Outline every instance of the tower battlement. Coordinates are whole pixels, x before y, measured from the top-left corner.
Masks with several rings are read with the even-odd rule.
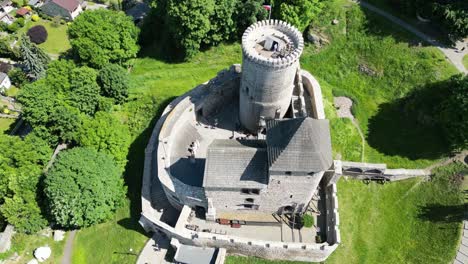
[[[293,26],[286,22],[278,20],[263,20],[252,25],[247,28],[242,37],[242,49],[244,58],[260,65],[275,68],[281,68],[290,66],[296,62],[297,62],[301,55],[304,47],[304,41],[301,33]],[[291,45],[291,50],[285,56],[274,56],[274,52],[279,53],[279,51],[274,51],[265,47],[265,43],[270,39],[279,41],[277,45],[285,48],[287,44]]]

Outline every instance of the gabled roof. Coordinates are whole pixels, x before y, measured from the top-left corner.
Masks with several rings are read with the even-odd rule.
[[[16,11],[16,14],[22,16],[23,16],[31,12],[30,10],[24,7],[22,7]]]
[[[264,141],[258,140],[225,140],[217,139],[212,142],[208,148],[205,169],[203,187],[214,188],[263,188],[267,183],[267,154]]]
[[[268,165],[270,170],[277,171],[317,172],[327,170],[332,166],[332,157],[330,133],[328,120],[324,119],[319,120],[307,117],[305,118],[300,118],[276,120],[271,120],[267,121],[267,131],[266,136],[268,155]]]
[[[52,0],[50,1],[70,12],[72,12],[80,5],[80,1],[76,0]]]

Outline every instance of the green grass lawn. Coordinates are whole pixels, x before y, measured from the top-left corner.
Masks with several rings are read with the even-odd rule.
[[[468,169],[461,164],[457,164],[441,169],[434,179],[428,182],[418,179],[414,179],[391,183],[383,185],[375,183],[367,185],[361,181],[342,178],[338,184],[338,196],[340,208],[340,226],[342,242],[337,249],[325,263],[329,264],[340,263],[447,263],[452,262],[459,242],[464,209],[463,197],[460,191],[460,182],[459,176],[454,185],[452,175],[459,175],[464,170],[465,175]],[[229,256],[225,264],[239,264],[243,263],[262,264],[298,263],[300,262],[269,261],[253,258]]]
[[[15,119],[5,118],[0,118],[0,133],[2,134],[7,130],[9,129],[11,125],[15,122]]]
[[[59,27],[55,27],[51,26],[51,22],[46,20],[41,20],[37,22],[33,22],[33,26],[36,25],[43,25],[46,29],[48,33],[48,37],[46,41],[38,46],[42,48],[48,53],[52,54],[57,56],[71,48],[68,38],[67,32],[68,26],[66,25],[60,25]]]
[[[337,119],[333,105],[333,96],[344,95],[351,97],[354,101],[353,111],[361,128],[369,139],[379,139],[365,143],[365,160],[372,162],[386,162],[392,167],[424,167],[438,160],[444,152],[439,152],[435,155],[426,148],[429,141],[436,150],[442,149],[443,142],[434,131],[425,131],[413,123],[407,121],[396,112],[381,112],[381,106],[406,96],[410,91],[422,88],[432,82],[446,79],[456,71],[435,48],[415,46],[413,38],[407,32],[397,29],[385,21],[364,13],[357,8],[344,8],[345,0],[333,1],[318,23],[330,37],[332,43],[319,51],[307,44],[300,65],[317,77],[322,87],[326,115],[330,119],[334,154],[349,160],[360,160],[362,143],[356,129],[349,120]],[[114,219],[106,223],[81,230],[77,233],[73,258],[74,263],[133,263],[147,238],[137,223],[140,211],[140,191],[145,147],[158,112],[173,98],[214,77],[218,71],[227,68],[234,63],[241,63],[241,49],[238,43],[221,45],[200,53],[189,61],[178,63],[161,61],[150,57],[138,58],[132,62],[130,101],[117,109],[118,115],[127,121],[135,138],[128,156],[129,162],[125,175],[129,190],[129,203],[119,210]],[[402,246],[397,253],[387,253],[390,260],[400,260],[404,257],[414,260],[408,255],[416,249],[427,252],[422,244],[427,242],[428,228],[434,228],[434,237],[439,238],[443,235],[449,235],[445,242],[450,242],[444,249],[453,248],[453,234],[458,232],[457,226],[451,230],[439,229],[434,224],[424,223],[414,218],[414,214],[421,202],[416,194],[428,201],[427,184],[410,181],[382,186],[351,181],[341,181],[339,187],[342,212],[343,244],[330,262],[339,262],[347,259],[368,261],[373,260],[388,246],[395,251],[400,241],[383,237],[382,233],[391,237],[395,231],[401,229],[403,234],[395,234],[396,238],[401,239],[410,250]],[[359,72],[358,67],[362,63],[376,70],[378,76],[368,76]],[[412,241],[405,232],[410,229],[424,234]],[[368,226],[370,216],[382,225],[382,230],[376,225]],[[339,18],[339,26],[328,26],[333,18]],[[374,247],[366,248],[373,238],[377,243]],[[238,261],[230,258],[229,263],[255,263]],[[407,143],[411,143],[412,152],[408,153]],[[407,192],[407,196],[401,200],[396,199]],[[394,149],[388,149],[388,141],[392,143]],[[384,221],[386,213],[390,214],[388,221]],[[380,206],[376,201],[383,201]],[[381,120],[389,120],[382,124]],[[401,126],[401,131],[395,129]]]
[[[468,70],[468,54],[466,54],[463,58],[463,63],[464,67]]]
[[[24,27],[19,30],[16,34],[19,36],[26,33],[28,29],[34,26],[41,25],[45,27],[47,31],[48,35],[47,40],[39,45],[45,52],[54,57],[58,57],[62,53],[70,49],[71,48],[67,33],[68,25],[61,25],[58,27],[52,27],[52,22],[47,20],[42,19],[37,22],[34,22],[30,20],[26,22]]]
[[[0,261],[5,257],[10,257],[14,251],[21,257],[16,261],[8,261],[7,263],[11,264],[15,264],[26,263],[34,258],[33,255],[33,251],[37,248],[43,246],[49,246],[52,251],[51,257],[46,261],[42,263],[49,264],[60,263],[61,258],[66,238],[62,241],[58,242],[54,241],[52,236],[48,237],[38,234],[30,235],[17,233],[13,236],[12,243],[12,248],[4,254],[0,253]]]

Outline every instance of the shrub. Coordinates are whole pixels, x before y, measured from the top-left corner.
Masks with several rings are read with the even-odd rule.
[[[40,19],[39,15],[35,14],[33,16],[32,14],[31,20],[35,22],[39,21]]]
[[[36,44],[40,44],[46,41],[48,36],[48,35],[47,31],[45,27],[41,25],[39,25],[31,28],[27,31],[27,35],[29,36],[31,41]]]

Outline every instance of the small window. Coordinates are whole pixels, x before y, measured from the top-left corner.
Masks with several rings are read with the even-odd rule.
[[[293,195],[290,195],[290,198],[293,198]]]
[[[314,174],[314,172],[309,172],[308,175],[313,176]]]
[[[245,89],[245,91],[248,95],[249,93],[249,87],[246,86]]]
[[[251,192],[252,194],[259,195],[260,194],[260,190],[258,189],[252,189]]]
[[[292,172],[290,171],[286,171],[285,174],[288,175],[292,175]]]
[[[250,190],[248,189],[241,189],[241,193],[244,194],[250,194]]]
[[[253,203],[254,201],[254,199],[252,198],[246,198],[245,201],[245,203]]]

